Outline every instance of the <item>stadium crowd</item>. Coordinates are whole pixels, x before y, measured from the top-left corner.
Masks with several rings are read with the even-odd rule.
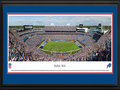
[[[65,31],[72,32],[70,31],[75,32],[76,32],[76,27],[74,26],[45,26],[45,31],[47,32],[51,32],[56,31],[59,32],[57,31],[67,32]]]
[[[24,35],[20,37],[15,32],[11,30],[9,33],[9,61],[111,61],[111,30],[108,31],[108,32],[101,36],[97,42],[93,39],[92,38],[85,35],[43,35],[39,35],[35,36],[31,34],[29,34],[29,39],[24,42],[23,39]],[[83,39],[86,39],[82,42],[85,46],[86,47],[76,53],[72,55],[57,55],[53,56],[46,53],[42,51],[39,48],[35,47],[43,41],[43,40],[52,39],[72,39],[79,40],[80,43]],[[90,33],[89,34],[90,36]]]
[[[93,43],[95,44],[84,48],[77,53],[73,56],[71,57],[74,57],[76,60],[81,61],[111,61],[111,30],[110,30],[105,34],[95,43]]]

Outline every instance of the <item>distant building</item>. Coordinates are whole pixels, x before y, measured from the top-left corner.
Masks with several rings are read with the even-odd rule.
[[[79,24],[79,28],[76,28],[76,31],[79,32],[84,32],[82,33],[88,32],[88,28],[83,28],[83,24]]]
[[[84,32],[82,33],[88,32],[88,28],[77,28],[76,31],[79,32]]]
[[[33,25],[24,25],[23,28],[24,26],[24,31],[27,30],[32,30],[33,29]]]

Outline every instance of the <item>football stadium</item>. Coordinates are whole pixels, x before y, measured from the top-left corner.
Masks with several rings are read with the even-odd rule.
[[[110,29],[103,31],[103,28],[101,24],[98,24],[97,27],[84,27],[82,23],[78,26],[46,26],[36,27],[32,25],[26,25],[19,27],[21,28],[13,27],[9,27],[9,61],[111,61],[111,29]]]

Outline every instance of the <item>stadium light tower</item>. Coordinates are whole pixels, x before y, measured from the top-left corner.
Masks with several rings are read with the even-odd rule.
[[[83,24],[79,24],[79,27],[82,28],[83,28]]]
[[[102,29],[102,27],[101,23],[99,24],[98,25],[98,29]]]
[[[99,32],[104,33],[104,32],[102,28],[102,24],[101,23],[99,24],[98,25]]]

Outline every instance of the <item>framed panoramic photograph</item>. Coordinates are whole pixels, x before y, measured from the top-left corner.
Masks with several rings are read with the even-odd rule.
[[[44,1],[34,0],[36,1],[29,0],[29,3],[27,0],[23,0],[12,1],[2,0],[1,5],[1,37],[2,43],[1,48],[1,88],[8,88],[14,89],[15,87],[21,89],[25,88],[26,89],[58,89],[56,88],[65,89],[99,89],[97,88],[106,89],[112,88],[115,89],[119,89],[120,84],[119,81],[120,72],[119,53],[119,31],[120,29],[119,25],[120,13],[120,9],[119,0],[103,0],[105,1],[100,0],[92,2],[88,0],[82,1],[83,0],[75,1]]]
[[[7,53],[7,73],[9,74],[14,73],[12,74],[19,73],[40,74],[40,73],[49,74],[53,73],[60,74],[89,74],[93,73],[95,74],[99,73],[104,74],[109,73],[113,74],[113,13],[7,13]]]

